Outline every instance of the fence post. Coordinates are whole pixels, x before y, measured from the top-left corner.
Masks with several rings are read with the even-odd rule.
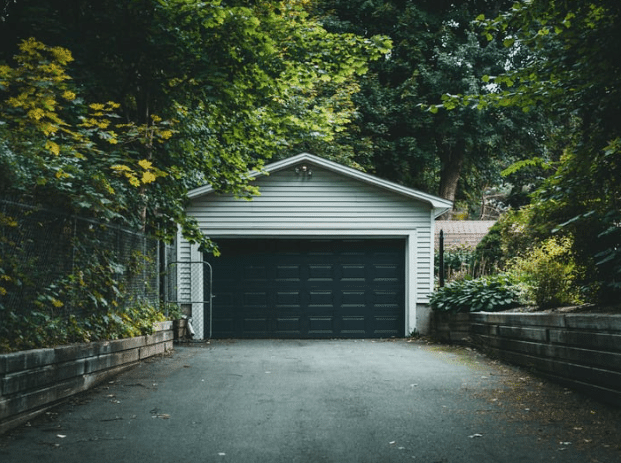
[[[439,237],[439,283],[440,287],[444,287],[445,282],[444,267],[444,234],[443,230],[440,230]]]

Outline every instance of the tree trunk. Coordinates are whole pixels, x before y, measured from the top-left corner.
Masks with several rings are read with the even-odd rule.
[[[440,155],[441,163],[441,172],[439,192],[439,196],[444,199],[454,202],[464,162],[465,155],[463,143],[459,143],[454,147],[444,147]],[[451,218],[452,211],[449,211],[439,218],[446,220]]]

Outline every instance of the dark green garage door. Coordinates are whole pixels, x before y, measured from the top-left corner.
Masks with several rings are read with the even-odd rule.
[[[208,258],[213,267],[213,338],[306,338],[399,337],[404,335],[404,276],[405,242],[401,240],[271,240],[217,240],[222,256]]]

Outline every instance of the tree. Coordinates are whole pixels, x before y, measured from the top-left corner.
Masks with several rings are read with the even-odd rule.
[[[444,102],[451,106],[464,105],[504,107],[515,107],[527,112],[539,112],[554,121],[562,136],[550,140],[564,152],[554,172],[538,189],[533,199],[532,226],[542,230],[541,240],[551,233],[567,234],[572,237],[574,250],[580,264],[590,268],[588,286],[599,290],[600,297],[613,300],[621,290],[621,172],[621,64],[613,50],[621,49],[621,4],[614,0],[580,0],[572,2],[555,2],[548,0],[516,2],[511,8],[490,20],[482,15],[476,19],[488,39],[500,38],[509,50],[526,51],[531,58],[520,66],[503,73],[482,77],[489,84],[486,92],[457,96],[445,95]]]
[[[246,197],[256,193],[245,172],[262,168],[263,162],[276,152],[309,139],[330,140],[348,121],[348,100],[355,89],[350,78],[366,71],[368,62],[388,51],[389,41],[380,37],[361,38],[351,34],[329,33],[304,10],[304,2],[244,2],[213,0],[198,2],[194,0],[74,1],[49,0],[43,3],[18,2],[7,6],[4,16],[6,27],[2,29],[0,59],[9,60],[13,44],[36,33],[39,40],[71,50],[75,58],[70,70],[76,85],[86,100],[118,101],[120,121],[133,127],[134,137],[127,138],[122,151],[134,161],[115,171],[130,182],[143,159],[151,169],[164,173],[149,189],[141,186],[128,197],[132,207],[126,207],[124,219],[169,239],[175,236],[178,224],[189,239],[207,244],[191,219],[184,215],[184,202],[188,189],[209,182],[218,191],[225,191]],[[167,139],[157,133],[175,134]]]
[[[452,2],[436,1],[413,2],[387,1],[376,2],[331,0],[320,2],[324,26],[333,31],[350,31],[361,35],[386,34],[392,38],[394,45],[389,58],[371,63],[370,72],[362,78],[362,91],[354,97],[359,109],[357,143],[352,145],[360,163],[382,176],[406,185],[435,192],[449,200],[464,200],[473,205],[479,203],[482,190],[499,182],[499,172],[515,160],[530,155],[540,140],[538,130],[543,125],[532,122],[538,115],[502,108],[479,112],[469,110],[437,111],[442,94],[478,91],[485,85],[480,79],[484,75],[500,71],[510,57],[500,42],[487,43],[471,30],[470,22],[481,11],[496,12],[499,2],[477,1],[460,2],[456,7]],[[421,104],[426,105],[427,111],[421,110]]]
[[[19,54],[15,56],[16,66],[0,65],[0,138],[1,142],[0,161],[4,175],[0,184],[0,191],[5,195],[29,195],[41,198],[53,198],[56,207],[78,210],[85,209],[107,220],[119,219],[127,210],[127,197],[134,187],[144,187],[165,174],[143,159],[136,162],[120,147],[137,135],[141,136],[144,129],[131,124],[114,124],[112,120],[119,105],[113,102],[88,104],[78,97],[65,69],[73,59],[69,51],[60,47],[49,47],[31,38],[20,43]],[[151,128],[151,138],[169,138],[171,132],[159,130],[154,124]],[[115,175],[114,171],[122,173],[122,179]]]

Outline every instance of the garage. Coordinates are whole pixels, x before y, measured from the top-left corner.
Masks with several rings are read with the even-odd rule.
[[[206,256],[213,269],[214,306],[212,315],[213,325],[212,336],[216,338],[361,338],[402,337],[404,333],[405,285],[404,240],[324,239],[279,239],[248,239],[244,240],[217,240],[221,255],[217,258]]]
[[[400,185],[314,155],[304,153],[264,166],[263,171],[247,173],[260,192],[250,200],[237,198],[230,194],[218,194],[209,184],[189,192],[188,214],[196,220],[202,233],[218,244],[220,257],[202,254],[196,245],[178,236],[176,261],[189,264],[177,266],[177,300],[191,317],[196,339],[223,338],[368,338],[401,337],[416,332],[424,334],[429,331],[430,318],[429,297],[434,285],[434,219],[451,208],[450,202],[429,194]]]

